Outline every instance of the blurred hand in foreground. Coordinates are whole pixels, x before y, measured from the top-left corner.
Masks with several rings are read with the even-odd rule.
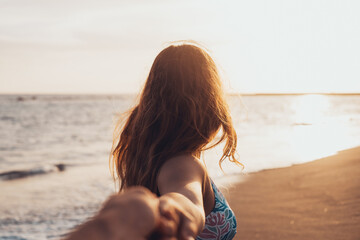
[[[144,187],[133,187],[120,194],[111,196],[105,203],[102,209],[93,218],[76,229],[65,239],[68,240],[78,240],[82,239],[93,240],[116,240],[140,240],[151,239],[172,240],[177,238],[180,221],[176,211],[168,209],[165,214],[160,214],[160,201],[156,196]]]

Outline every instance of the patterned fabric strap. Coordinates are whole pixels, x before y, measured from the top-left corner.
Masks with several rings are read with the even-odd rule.
[[[228,204],[225,198],[213,182],[211,179],[212,188],[213,188],[215,199],[215,206],[211,213],[207,216],[205,222],[205,226],[202,232],[197,236],[196,240],[214,239],[219,240],[232,240],[236,233],[236,229],[237,225],[236,220],[234,213]]]

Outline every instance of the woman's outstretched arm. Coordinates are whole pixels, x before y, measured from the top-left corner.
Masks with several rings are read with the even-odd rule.
[[[203,230],[205,222],[205,215],[203,199],[203,188],[206,171],[199,161],[199,160],[190,155],[184,155],[182,156],[174,157],[165,163],[160,170],[158,178],[158,187],[161,195],[160,200],[160,213],[164,215],[171,210],[176,212],[176,214],[179,218],[179,225],[177,239],[183,240],[194,239]]]

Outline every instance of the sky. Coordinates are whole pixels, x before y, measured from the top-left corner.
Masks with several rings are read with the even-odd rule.
[[[0,93],[135,93],[140,91],[156,54],[173,41],[182,40],[196,40],[208,49],[220,68],[227,91],[245,93],[283,93],[312,92],[335,93],[360,92],[360,1],[354,0],[246,0],[221,0],[185,0],[181,1],[169,0],[116,0],[0,0]]]

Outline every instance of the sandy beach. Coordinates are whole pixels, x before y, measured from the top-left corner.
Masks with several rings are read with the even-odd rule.
[[[238,222],[238,233],[235,239],[288,239],[342,239],[360,239],[360,147],[343,151],[335,155],[304,164],[284,168],[267,170],[250,174],[245,181],[234,186],[224,193],[236,214]]]

